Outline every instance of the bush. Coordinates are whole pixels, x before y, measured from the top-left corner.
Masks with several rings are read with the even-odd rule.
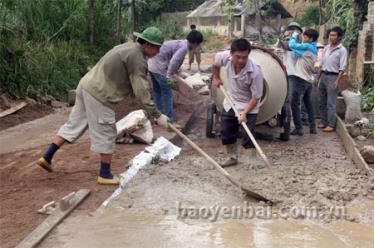
[[[310,27],[319,26],[319,17],[320,13],[318,12],[322,11],[322,22],[324,22],[325,17],[325,15],[322,9],[321,11],[318,3],[317,5],[316,3],[310,5],[305,8],[303,13],[302,16],[297,19],[297,22],[303,26],[306,27]]]
[[[366,111],[370,111],[373,110],[374,106],[374,89],[373,85],[372,85],[363,89],[362,107],[362,109]]]
[[[87,72],[87,67],[95,64],[104,53],[114,45],[114,18],[116,11],[115,1],[95,1],[94,45],[90,46],[87,42],[87,10],[86,1],[76,0],[57,0],[53,1],[47,0],[32,1],[24,0],[1,0],[0,5],[0,90],[18,98],[27,96],[39,100],[48,94],[60,99],[64,98],[68,90],[76,87],[80,79]]]
[[[175,18],[170,18],[167,20],[162,22],[158,20],[150,24],[150,26],[154,26],[160,29],[162,33],[163,33],[166,40],[180,39],[184,39],[186,36],[179,21]]]
[[[198,30],[202,33],[204,41],[207,41],[212,37],[216,35],[217,35],[215,31],[211,28],[203,28],[205,29],[200,29]]]
[[[362,96],[363,94],[362,103],[362,109],[366,111],[371,111],[374,107],[374,70],[373,65],[366,65],[365,69],[364,80],[364,87],[362,90]]]

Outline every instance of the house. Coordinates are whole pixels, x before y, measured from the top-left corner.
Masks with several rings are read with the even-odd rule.
[[[232,12],[232,21],[229,23],[229,10],[222,7],[222,0],[207,0],[196,9],[191,12],[187,17],[187,29],[192,24],[197,25],[198,29],[211,29],[220,34],[227,35],[230,27],[233,34],[243,37],[250,37],[260,35],[259,31],[261,27],[262,34],[278,34],[282,25],[288,23],[288,18],[292,18],[292,15],[284,8],[282,4],[277,1],[272,1],[267,4],[263,1],[257,2],[259,12],[261,16],[260,19],[256,17],[255,1],[247,1],[240,3],[233,7]]]

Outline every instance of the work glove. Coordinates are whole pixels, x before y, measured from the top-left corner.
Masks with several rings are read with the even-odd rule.
[[[175,82],[176,81],[172,78],[167,78],[167,84],[171,86],[173,86],[173,85]]]
[[[166,115],[162,114],[161,113],[160,118],[159,116],[156,120],[156,123],[160,126],[165,127],[163,128],[168,128],[168,125],[169,119]]]

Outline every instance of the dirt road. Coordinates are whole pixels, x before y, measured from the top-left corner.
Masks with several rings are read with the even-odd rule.
[[[76,215],[65,222],[43,243],[42,247],[100,247],[105,244],[114,247],[160,247],[302,247],[372,247],[373,231],[373,178],[357,170],[347,158],[341,143],[335,133],[327,135],[319,132],[319,134],[293,138],[287,143],[278,141],[268,142],[262,141],[261,145],[269,156],[273,165],[270,169],[249,170],[244,164],[228,168],[228,172],[232,174],[244,184],[274,200],[276,204],[271,207],[244,197],[240,190],[230,184],[204,159],[199,156],[187,145],[183,145],[183,152],[174,162],[151,165],[141,170],[125,189],[120,196],[112,201],[108,207],[92,214],[82,213]],[[219,161],[223,155],[219,139],[206,139],[203,132],[205,123],[204,111],[198,111],[200,114],[188,136]],[[318,216],[310,216],[308,212],[287,212],[291,209],[315,209]],[[229,217],[222,212],[226,209],[245,209],[241,216],[230,211]],[[212,209],[222,209],[215,218]],[[256,214],[245,216],[252,211],[261,211]],[[257,159],[254,163],[261,164],[263,160]]]
[[[247,199],[189,146],[184,145],[182,154],[171,163],[162,163],[146,167],[131,182],[120,197],[114,200],[106,210],[95,211],[113,191],[113,187],[97,185],[95,181],[97,174],[97,156],[90,152],[88,135],[83,136],[76,144],[63,147],[56,158],[55,164],[57,171],[50,175],[35,167],[35,162],[50,141],[50,138],[67,118],[68,111],[52,115],[0,132],[1,144],[0,157],[3,164],[0,168],[0,194],[2,201],[0,205],[0,237],[3,247],[13,247],[46,218],[35,212],[44,204],[82,188],[92,189],[92,193],[74,213],[60,225],[42,245],[42,247],[101,247],[105,246],[120,247],[155,247],[163,245],[170,247],[250,247],[274,247],[279,244],[283,247],[355,247],[372,247],[373,231],[373,175],[366,175],[356,169],[346,156],[342,145],[336,134],[305,135],[301,137],[293,137],[288,143],[277,141],[260,141],[261,146],[274,165],[269,169],[250,170],[242,163],[234,167],[228,168],[228,172],[255,191],[275,200],[276,204],[268,212],[252,218],[234,218],[219,214],[214,222],[211,217],[203,218],[197,209],[209,210],[216,206],[222,210],[226,207],[243,207],[263,211],[268,209],[264,204]],[[224,157],[224,151],[219,139],[207,139],[204,134],[206,109],[203,104],[188,136],[218,161]],[[115,174],[126,170],[128,162],[146,146],[142,145],[118,145],[115,152],[113,167]],[[298,213],[290,218],[280,215],[282,211],[294,208],[309,207],[318,210],[319,217],[306,220],[308,213]],[[186,118],[186,111],[192,110],[191,102],[198,102],[191,93],[190,99],[178,95],[179,102],[178,109],[182,109],[179,118]],[[136,103],[126,103],[118,112],[119,117],[139,107]],[[204,58],[206,68],[212,62],[212,53]],[[339,212],[332,215],[332,207],[336,207]],[[262,164],[262,159],[256,159],[253,163]],[[156,129],[162,136],[168,134]],[[186,214],[190,208],[192,215]]]
[[[55,201],[74,191],[84,188],[91,190],[91,194],[78,209],[90,212],[96,210],[105,199],[116,189],[112,186],[102,186],[95,183],[98,171],[98,156],[90,151],[90,145],[88,133],[84,134],[74,145],[64,145],[54,158],[55,173],[48,173],[36,166],[37,159],[42,156],[53,135],[55,135],[60,126],[67,120],[70,109],[52,114],[39,119],[6,129],[0,132],[0,159],[3,163],[0,167],[0,195],[2,200],[0,204],[0,239],[3,247],[13,247],[45,219],[45,215],[38,214],[37,210],[50,201]],[[187,86],[176,84],[174,92],[174,101],[176,110],[175,115],[178,121],[184,124],[189,119],[195,104],[200,104],[200,96]],[[147,146],[142,144],[133,144],[129,145],[117,145],[115,149],[112,166],[115,175],[127,169],[129,161]],[[128,113],[141,107],[140,103],[133,99],[127,99],[117,106],[116,113],[117,119],[124,117]],[[175,135],[159,127],[153,126],[155,137],[162,136],[169,138]],[[16,116],[12,119],[22,119],[22,112]]]

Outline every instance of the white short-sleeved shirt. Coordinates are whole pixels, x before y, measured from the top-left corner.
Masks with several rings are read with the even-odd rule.
[[[216,66],[223,67],[227,70],[229,93],[229,95],[238,109],[240,111],[244,110],[249,101],[254,97],[257,99],[261,98],[263,94],[263,76],[260,65],[251,59],[248,59],[247,63],[243,69],[236,76],[235,72],[234,67],[231,61],[231,55],[229,50],[225,50],[227,51],[220,52],[215,55],[214,64]],[[223,103],[224,108],[227,112],[231,108],[229,104],[225,99]],[[259,112],[259,104],[249,113],[255,114]]]
[[[324,48],[321,66],[322,70],[328,72],[333,72],[337,73],[340,71],[345,71],[347,64],[347,60],[348,54],[346,48],[341,44],[334,48],[332,48],[330,44]]]

